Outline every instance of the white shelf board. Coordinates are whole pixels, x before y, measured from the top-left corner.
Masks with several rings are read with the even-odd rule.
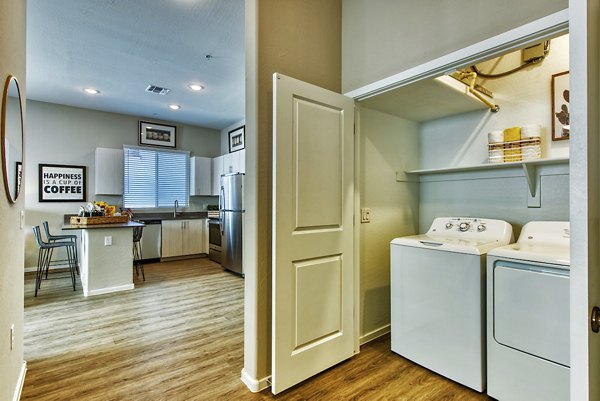
[[[405,171],[406,174],[423,175],[453,173],[474,171],[493,170],[511,168],[526,168],[530,166],[534,166],[558,164],[569,164],[569,157],[563,157],[561,158],[552,158],[524,161],[501,163],[494,163],[468,166],[464,166],[441,168]]]

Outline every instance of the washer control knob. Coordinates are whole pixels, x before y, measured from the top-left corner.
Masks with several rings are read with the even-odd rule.
[[[467,231],[470,227],[469,223],[465,222],[463,222],[459,224],[459,231],[463,232]]]
[[[453,224],[451,223],[447,223],[445,226],[446,229],[451,229],[453,226]]]
[[[478,232],[482,232],[486,230],[486,226],[482,224],[480,224],[479,226],[478,224],[477,230]]]

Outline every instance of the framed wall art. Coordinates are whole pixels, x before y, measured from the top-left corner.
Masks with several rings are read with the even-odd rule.
[[[565,71],[557,74],[552,75],[551,87],[552,101],[552,141],[568,140],[570,136],[570,127],[569,96],[570,92],[569,81],[569,71]]]
[[[149,122],[143,121],[139,121],[139,139],[138,141],[139,145],[165,147],[176,148],[176,127],[174,126]]]
[[[39,164],[39,202],[86,202],[86,166],[57,165],[53,164]]]
[[[229,132],[229,151],[230,153],[241,150],[245,148],[245,125],[235,129]]]

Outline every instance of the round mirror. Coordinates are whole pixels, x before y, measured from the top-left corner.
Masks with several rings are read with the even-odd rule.
[[[23,173],[23,122],[21,104],[21,95],[17,79],[13,76],[8,76],[4,88],[2,103],[1,138],[2,142],[2,157],[4,177],[4,184],[8,198],[11,203],[15,203],[21,189],[21,184]]]

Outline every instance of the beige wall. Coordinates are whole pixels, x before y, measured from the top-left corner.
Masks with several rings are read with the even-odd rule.
[[[456,0],[450,1],[428,0],[415,1],[409,0],[343,0],[343,44],[342,59],[343,93],[390,76],[519,26],[567,8],[569,0],[509,0],[505,1],[485,0]]]
[[[0,253],[2,257],[0,264],[0,400],[11,400],[18,384],[23,360],[23,254],[23,231],[19,230],[20,222],[20,212],[24,207],[24,197],[19,197],[17,203],[12,205],[8,202],[2,184],[0,198]],[[26,5],[25,1],[15,0],[0,1],[0,80],[3,86],[7,75],[11,74],[16,76],[20,83],[21,93],[25,94],[25,35]],[[10,325],[15,324],[15,347],[10,351]]]
[[[359,174],[358,181],[361,208],[371,208],[371,222],[361,224],[360,235],[360,330],[361,342],[367,341],[389,330],[390,318],[390,276],[389,243],[394,238],[417,233],[418,227],[419,195],[419,183],[396,182],[396,172],[416,169],[419,163],[419,124],[377,111],[362,107],[360,111]]]
[[[270,375],[270,351],[271,347],[270,326],[271,294],[271,210],[272,130],[272,73],[277,72],[338,92],[341,88],[341,0],[306,0],[300,1],[256,0],[246,2],[251,20],[252,9],[256,4],[256,27],[253,21],[246,21],[249,25],[248,38],[256,37],[256,61],[252,54],[247,55],[247,75],[248,79],[246,120],[247,124],[246,211],[245,221],[248,228],[244,233],[246,239],[244,246],[244,268],[247,273],[246,294],[257,294],[246,298],[246,309],[255,313],[246,313],[245,334],[246,351],[244,372],[257,381]],[[254,116],[251,110],[255,101],[259,105]]]

